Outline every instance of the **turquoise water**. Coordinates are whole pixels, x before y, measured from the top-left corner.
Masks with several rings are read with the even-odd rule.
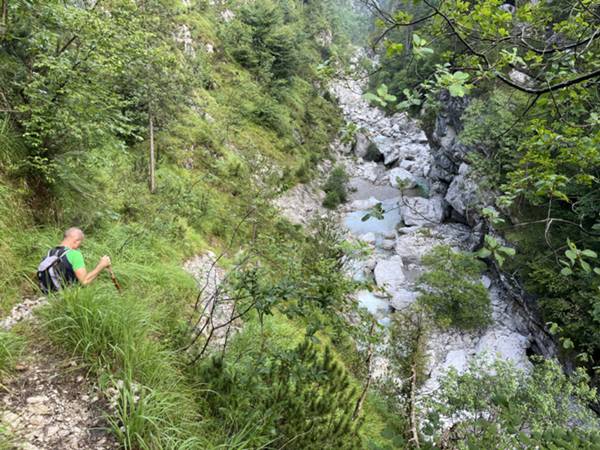
[[[390,310],[389,302],[376,296],[372,293],[366,290],[361,290],[356,293],[357,299],[360,307],[367,309],[378,321],[381,325],[388,326],[390,322],[389,314]]]
[[[397,226],[401,221],[400,209],[397,206],[397,199],[383,201],[382,205],[385,212],[383,219],[371,218],[366,221],[360,220],[370,211],[366,210],[356,211],[348,214],[344,219],[344,224],[352,234],[359,236],[371,232],[378,234],[389,234],[394,232]]]

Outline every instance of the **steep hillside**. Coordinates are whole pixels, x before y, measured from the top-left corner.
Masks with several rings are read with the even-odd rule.
[[[0,9],[0,425],[0,448],[79,449],[431,449],[596,448],[600,437],[598,410],[598,218],[598,1],[528,3],[462,2],[248,0],[3,0]],[[82,250],[88,271],[106,254],[113,265],[88,286],[77,285],[43,296],[36,282],[36,266],[71,226],[86,233]]]
[[[323,223],[307,234],[280,217],[271,200],[287,188],[312,177],[320,161],[329,156],[329,143],[340,127],[340,114],[325,89],[329,77],[344,65],[351,37],[361,28],[351,7],[345,3],[281,1],[232,2],[116,1],[103,2],[5,2],[0,33],[0,184],[1,308],[3,316],[25,319],[1,334],[3,381],[12,394],[3,396],[5,445],[75,448],[98,444],[128,448],[306,448],[316,442],[331,448],[355,447],[391,439],[378,434],[385,426],[383,405],[369,399],[362,414],[353,416],[358,388],[357,367],[349,334],[336,319],[338,310],[350,308],[345,297],[351,285],[338,271],[339,237]],[[111,256],[121,293],[104,273],[91,287],[68,290],[52,297],[30,320],[29,307],[37,304],[35,271],[42,256],[61,241],[63,231],[72,225],[82,228],[86,235],[83,251],[89,271],[103,253]],[[202,333],[203,301],[233,303],[234,331],[223,341]],[[211,261],[207,270],[230,273],[208,297],[183,267],[185,261],[198,255]],[[90,408],[90,417],[68,426],[72,416],[61,414],[83,398],[94,398],[96,389],[99,399],[81,407]],[[87,429],[104,410],[111,436],[92,436]],[[34,405],[44,396],[53,405],[14,421],[22,404]],[[33,377],[41,365],[58,374],[58,378]],[[67,369],[72,363],[88,372],[87,382]]]

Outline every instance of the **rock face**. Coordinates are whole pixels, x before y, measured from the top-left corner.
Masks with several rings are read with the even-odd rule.
[[[439,100],[443,108],[436,118],[434,130],[432,136],[433,153],[431,170],[429,176],[433,180],[440,180],[447,183],[451,182],[457,172],[459,165],[465,161],[465,156],[470,150],[456,139],[462,128],[460,117],[468,105],[468,100],[466,97],[460,98],[453,98],[446,92],[442,92]]]
[[[275,200],[275,206],[279,208],[283,216],[295,224],[306,225],[314,217],[320,215],[325,214],[325,210],[322,204],[324,197],[324,193],[314,186],[309,186],[301,184],[292,188],[279,198]]]
[[[411,167],[407,170],[417,177],[425,176],[431,164],[431,154],[426,135],[418,126],[415,121],[408,119],[405,114],[399,113],[387,117],[381,110],[372,107],[361,97],[362,85],[359,81],[349,80],[342,83],[337,83],[330,88],[337,98],[344,111],[347,120],[353,122],[362,130],[357,134],[354,152],[358,157],[372,161],[383,162],[384,166],[391,167],[404,161],[412,161]],[[367,156],[369,148],[378,150]],[[374,148],[371,144],[375,144]]]
[[[475,207],[478,199],[477,194],[478,189],[476,183],[464,174],[460,174],[451,181],[445,199],[450,206],[461,215],[465,216],[470,209]],[[461,168],[466,165],[462,164]]]
[[[183,267],[185,271],[194,277],[202,295],[198,300],[195,317],[196,329],[206,337],[211,336],[212,340],[210,344],[213,348],[220,348],[226,338],[229,326],[225,326],[231,318],[233,310],[233,304],[219,287],[225,275],[225,271],[218,266],[215,253],[209,252],[205,254],[199,255],[185,262]],[[241,327],[241,321],[238,320],[232,324],[231,331],[235,334]]]
[[[477,222],[478,217],[477,210],[492,202],[491,195],[484,193],[478,185],[476,180],[470,173],[471,170],[469,165],[462,163],[458,169],[458,174],[454,176],[448,188],[445,198],[446,202],[461,216],[466,218],[471,223]]]

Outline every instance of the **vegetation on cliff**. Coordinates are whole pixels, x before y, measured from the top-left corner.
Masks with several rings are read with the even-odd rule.
[[[600,265],[598,260],[600,219],[598,206],[600,155],[599,89],[600,71],[598,66],[600,47],[597,30],[599,25],[598,2],[522,2],[513,14],[494,0],[472,3],[460,1],[440,2],[391,2],[390,9],[383,10],[375,2],[363,1],[378,17],[378,28],[373,31],[373,41],[382,51],[382,66],[371,79],[374,86],[384,83],[399,100],[387,106],[419,112],[428,128],[433,131],[435,114],[441,109],[440,92],[447,91],[453,99],[468,98],[454,113],[461,119],[457,144],[468,148],[464,161],[469,163],[481,189],[498,193],[495,204],[502,216],[487,217],[487,222],[502,232],[517,245],[517,256],[508,258],[508,270],[516,271],[536,298],[543,319],[557,336],[567,356],[588,369],[594,378],[599,359],[598,312],[600,305]]]

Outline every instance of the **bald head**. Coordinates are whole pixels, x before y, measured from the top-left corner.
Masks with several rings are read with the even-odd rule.
[[[73,237],[83,237],[84,235],[83,231],[80,229],[75,227],[71,227],[64,232],[64,234],[63,238],[65,239]]]
[[[64,232],[64,236],[61,245],[68,247],[72,249],[76,249],[80,246],[84,239],[84,234],[82,230],[75,227],[71,227]]]

